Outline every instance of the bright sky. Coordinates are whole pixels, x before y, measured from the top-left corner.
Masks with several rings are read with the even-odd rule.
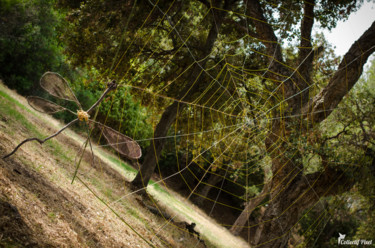
[[[326,31],[323,32],[327,40],[336,47],[335,51],[337,55],[341,56],[345,54],[353,43],[368,29],[375,20],[375,3],[365,0],[362,7],[356,12],[350,15],[348,20],[344,22],[338,22],[337,27],[330,32]]]

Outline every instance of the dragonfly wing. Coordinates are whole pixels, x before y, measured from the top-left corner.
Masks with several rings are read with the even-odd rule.
[[[121,154],[130,159],[137,159],[141,157],[142,155],[142,151],[138,143],[129,137],[109,127],[99,123],[95,123],[99,127],[103,134],[103,135],[108,142],[111,147]]]
[[[42,75],[42,76],[40,80],[40,84],[42,88],[48,92],[50,94],[58,98],[66,100],[73,101],[81,108],[81,106],[79,102],[73,92],[69,86],[68,82],[60,75],[56,73],[52,72],[47,72]]]
[[[52,114],[62,111],[66,110],[65,108],[57,104],[42,98],[34,96],[30,96],[26,98],[30,106],[36,110],[43,113]]]

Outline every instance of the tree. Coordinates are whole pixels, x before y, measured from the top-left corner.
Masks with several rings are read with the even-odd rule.
[[[341,163],[347,165],[346,174],[358,179],[353,187],[347,192],[343,194],[324,198],[322,202],[312,209],[300,223],[302,227],[297,231],[304,236],[304,247],[311,247],[312,242],[317,247],[337,247],[337,232],[345,233],[348,240],[365,239],[371,239],[375,235],[373,226],[374,220],[374,201],[375,193],[374,189],[375,175],[374,151],[375,105],[375,93],[374,89],[375,83],[374,71],[375,61],[371,60],[371,65],[342,102],[338,106],[341,111],[336,111],[330,115],[320,129],[322,134],[318,143],[323,144],[330,149],[325,152],[331,161],[339,158]]]
[[[58,69],[63,63],[62,50],[58,41],[58,35],[55,29],[57,25],[61,24],[61,17],[54,9],[55,0],[21,1],[16,0],[12,1],[0,0],[0,7],[0,76],[9,87],[14,89],[23,94],[29,93],[33,91],[38,82],[40,77],[45,71]]]
[[[273,122],[265,144],[272,159],[272,178],[270,182],[270,200],[262,216],[252,241],[256,246],[269,247],[283,247],[287,246],[290,232],[298,221],[304,210],[314,205],[322,196],[334,195],[350,188],[353,183],[345,174],[322,156],[322,171],[308,174],[304,171],[301,152],[298,148],[299,137],[313,133],[313,125],[318,125],[328,117],[357,81],[362,73],[364,64],[368,58],[375,50],[375,22],[351,47],[342,60],[337,70],[330,78],[327,86],[314,96],[310,96],[312,81],[314,51],[311,38],[312,28],[318,12],[325,7],[331,7],[330,11],[338,11],[330,6],[325,6],[326,2],[319,2],[323,6],[317,7],[316,1],[303,2],[303,16],[301,20],[298,55],[293,62],[297,69],[293,71],[288,68],[282,54],[282,50],[273,28],[267,19],[265,11],[269,7],[255,0],[245,1],[249,16],[255,18],[248,21],[255,27],[257,35],[266,41],[267,53],[270,57],[270,77],[275,82],[283,82],[275,88],[287,105],[281,112],[273,111],[274,116],[279,117],[291,115],[298,115],[304,117],[297,120],[276,118]],[[343,3],[353,7],[353,3]]]

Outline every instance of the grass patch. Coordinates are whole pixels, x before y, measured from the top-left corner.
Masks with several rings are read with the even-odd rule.
[[[47,147],[48,148],[49,148],[53,156],[65,162],[71,162],[75,160],[71,158],[73,157],[72,156],[68,156],[71,154],[69,149],[66,149],[65,147],[55,140],[53,140],[51,139],[45,143]]]
[[[18,243],[12,240],[1,240],[0,243],[0,247],[9,248],[16,248],[21,247],[23,246]]]
[[[103,155],[105,156],[105,157],[113,163],[120,167],[121,167],[128,173],[132,174],[136,174],[137,172],[137,170],[136,170],[132,167],[124,162],[112,156]]]
[[[141,218],[137,211],[132,208],[130,208],[127,206],[126,205],[126,210],[128,214],[132,216],[136,219],[137,219],[143,223],[144,223],[146,222],[142,219],[144,218]]]
[[[108,198],[112,200],[115,199],[113,195],[113,190],[110,188],[105,188],[104,191],[104,195]]]
[[[102,194],[101,198],[105,201],[114,201],[115,199],[115,197],[112,189],[105,184],[106,183],[97,178],[92,176],[93,177],[89,177],[88,179],[92,185],[94,190],[95,189],[97,190]]]
[[[155,181],[151,180],[150,181],[149,186],[153,187],[155,190],[159,192],[168,195],[166,196],[171,196],[169,192],[168,192],[162,187],[157,183]]]
[[[29,108],[28,108],[12,97],[4,92],[0,90],[0,96],[4,97],[0,99],[0,113],[2,113],[6,116],[12,117],[14,122],[16,122],[18,126],[22,126],[30,132],[30,136],[42,138],[42,137],[46,136],[39,131],[37,127],[30,122],[24,115],[17,110],[14,106],[15,105],[27,111],[29,113],[36,115],[31,112]],[[48,140],[44,145],[51,150],[52,154],[56,157],[65,161],[71,161],[70,157],[68,156],[67,152],[60,143],[53,140]],[[14,134],[15,130],[10,131],[10,134]]]
[[[49,216],[47,217],[53,221],[55,221],[57,217],[57,215],[53,212],[48,212],[47,216]]]
[[[0,96],[4,97],[6,99],[11,102],[16,104],[19,107],[23,109],[28,111],[28,108],[26,107],[18,101],[4,92],[2,91],[0,91]]]
[[[17,109],[11,107],[14,102],[17,106],[19,106],[28,111],[29,111],[26,107],[22,105],[17,101],[13,100],[10,96],[0,91],[0,95],[5,97],[2,100],[0,97],[0,113],[13,118],[18,124],[18,126],[23,126],[31,132],[32,134],[37,135],[41,135],[41,133],[33,126],[31,122],[26,119]]]

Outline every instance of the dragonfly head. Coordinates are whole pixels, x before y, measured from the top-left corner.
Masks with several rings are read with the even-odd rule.
[[[88,122],[88,120],[90,116],[88,113],[82,110],[77,110],[77,116],[80,121],[83,121]]]

